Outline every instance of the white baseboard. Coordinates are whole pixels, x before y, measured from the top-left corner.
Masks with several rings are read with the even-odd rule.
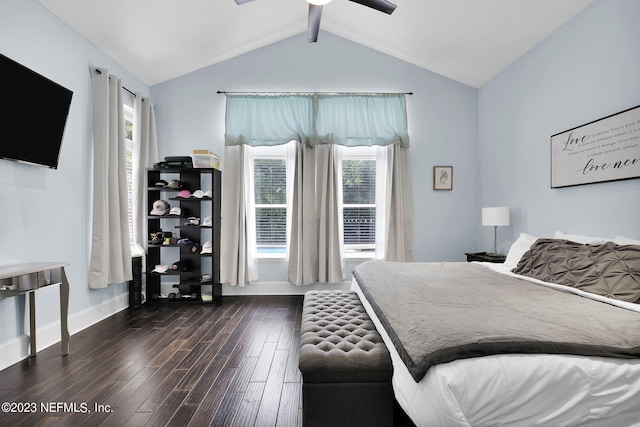
[[[128,307],[128,293],[124,293],[100,304],[81,311],[70,316],[69,315],[68,324],[70,336],[97,323]],[[29,335],[24,335],[14,340],[0,345],[0,371],[16,363],[29,357]],[[53,345],[59,344],[61,340],[60,327],[60,322],[58,321],[36,328],[36,346],[38,351]],[[70,352],[73,352],[73,338],[70,341]]]
[[[302,295],[311,290],[324,290],[328,289],[337,290],[349,290],[351,287],[351,281],[346,281],[328,284],[326,283],[318,283],[310,285],[301,286],[297,286],[285,281],[260,281],[241,287],[237,286],[223,285],[222,292],[223,296],[261,295]]]

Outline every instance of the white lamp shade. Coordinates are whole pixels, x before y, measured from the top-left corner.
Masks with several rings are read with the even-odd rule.
[[[307,0],[308,3],[315,5],[324,5],[330,2],[332,0]]]
[[[486,208],[482,208],[482,226],[507,226],[510,224],[509,217],[509,207],[488,207]]]

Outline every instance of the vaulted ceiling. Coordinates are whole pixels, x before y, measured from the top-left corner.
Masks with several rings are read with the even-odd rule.
[[[304,0],[256,0],[240,5],[231,0],[38,0],[42,4],[149,86],[171,79],[307,31],[308,3]],[[324,6],[318,43],[322,43],[322,31],[326,31],[476,88],[481,87],[588,5],[592,0],[390,0],[398,6],[391,16],[347,0],[334,0]]]

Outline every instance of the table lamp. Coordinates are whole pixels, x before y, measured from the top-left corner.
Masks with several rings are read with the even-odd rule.
[[[482,208],[482,226],[494,226],[494,252],[490,255],[497,255],[497,226],[507,226],[510,224],[509,219],[509,207],[488,207],[486,208]]]

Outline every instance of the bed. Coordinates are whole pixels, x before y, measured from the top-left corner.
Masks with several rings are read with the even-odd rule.
[[[552,239],[538,239],[523,233],[511,248],[504,264],[478,263],[393,263],[370,261],[355,267],[352,289],[356,291],[390,351],[394,370],[392,382],[396,400],[417,426],[640,426],[640,245],[635,241],[573,241],[558,233]]]

